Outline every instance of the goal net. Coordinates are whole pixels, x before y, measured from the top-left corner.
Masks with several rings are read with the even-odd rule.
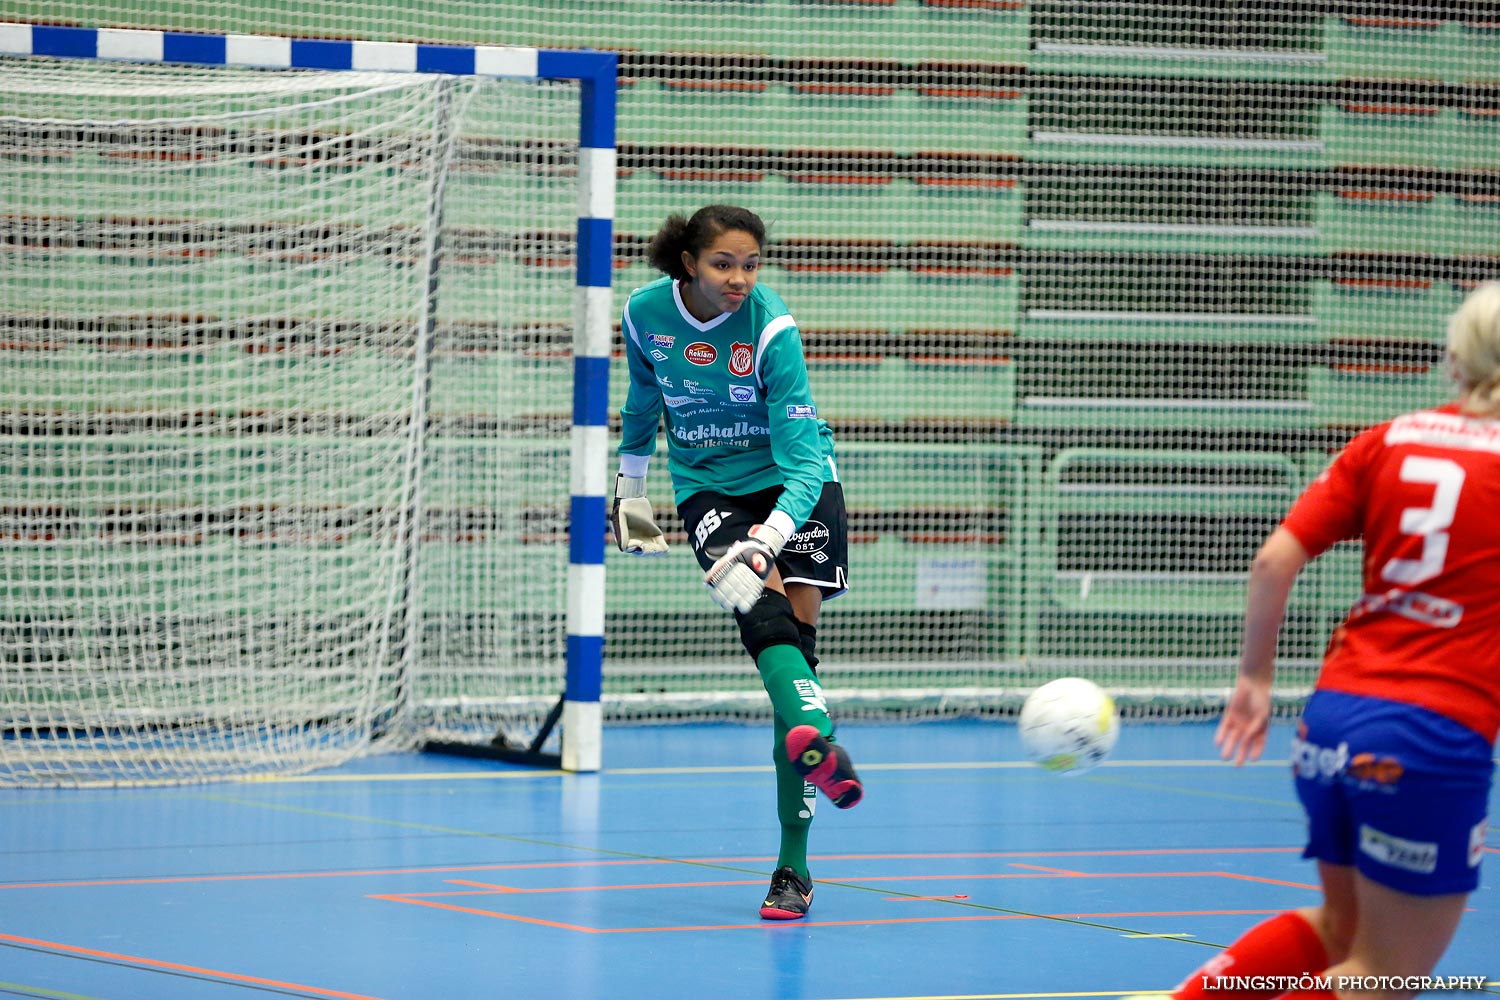
[[[0,287],[0,378],[6,386],[0,430],[0,774],[21,783],[168,781],[310,769],[380,746],[411,746],[432,732],[533,733],[562,690],[578,126],[578,87],[563,83],[384,73],[232,70],[73,60],[7,59],[0,71],[0,220],[5,248]]]
[[[648,0],[406,4],[392,0],[178,5],[56,0],[56,23],[403,44],[489,42],[617,52],[620,79],[611,308],[655,276],[643,251],[666,215],[718,201],[748,205],[770,224],[761,276],[798,319],[819,414],[832,424],[851,519],[851,588],[822,612],[819,674],[838,719],[919,719],[954,713],[1007,713],[1036,685],[1068,673],[1099,680],[1134,717],[1175,718],[1213,713],[1232,683],[1249,558],[1291,501],[1360,427],[1444,400],[1443,322],[1475,282],[1499,275],[1500,5],[1487,2],[1284,4],[990,0]],[[658,450],[647,489],[673,549],[663,560],[630,560],[609,546],[604,601],[569,602],[570,436],[578,117],[572,85],[333,74],[225,73],[29,62],[0,73],[3,381],[0,523],[0,766],[38,775],[75,748],[194,776],[185,757],[246,753],[246,770],[275,767],[268,746],[300,768],[369,746],[540,735],[564,682],[569,616],[597,615],[605,637],[601,709],[607,721],[765,719],[770,708],[731,621],[705,597]],[[1278,675],[1278,708],[1294,712],[1360,583],[1358,546],[1345,543],[1313,563],[1293,591]],[[26,0],[0,0],[0,22],[35,16]],[[609,411],[626,386],[616,338]]]

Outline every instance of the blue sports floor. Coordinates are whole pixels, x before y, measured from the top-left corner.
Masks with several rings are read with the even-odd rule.
[[[765,923],[756,916],[777,844],[767,727],[703,726],[607,729],[604,773],[580,777],[440,756],[390,755],[302,778],[155,790],[0,791],[0,996],[58,1000],[221,1000],[262,996],[399,1000],[638,1000],[642,998],[900,1000],[1113,996],[1172,985],[1265,915],[1315,901],[1313,865],[1300,859],[1301,818],[1282,759],[1235,770],[1214,757],[1208,724],[1126,726],[1114,760],[1091,775],[1061,779],[1022,762],[1012,723],[960,721],[904,726],[844,726],[840,733],[866,779],[867,799],[848,813],[821,802],[813,832],[814,907],[805,922]],[[1489,993],[1500,993],[1500,839],[1491,830],[1482,886],[1439,973],[1487,976]],[[1283,756],[1290,730],[1272,733],[1272,756]]]

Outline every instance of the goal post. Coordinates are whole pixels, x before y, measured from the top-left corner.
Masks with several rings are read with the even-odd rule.
[[[296,771],[333,764],[376,746],[473,746],[478,753],[593,772],[601,763],[604,572],[615,186],[616,55],[604,52],[67,27],[0,23],[4,100],[5,229],[13,266],[0,305],[7,331],[0,367],[17,390],[0,408],[4,446],[0,579],[10,607],[0,622],[0,783],[53,785],[167,783]]]

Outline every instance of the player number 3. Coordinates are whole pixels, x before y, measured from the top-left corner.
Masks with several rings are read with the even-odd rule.
[[[1429,507],[1408,507],[1401,512],[1400,525],[1402,533],[1422,538],[1422,550],[1418,559],[1393,558],[1386,563],[1381,572],[1382,578],[1396,584],[1413,586],[1432,578],[1441,572],[1446,558],[1450,536],[1447,529],[1452,526],[1465,477],[1464,468],[1451,460],[1409,455],[1401,464],[1400,477],[1404,482],[1434,485],[1435,491]]]

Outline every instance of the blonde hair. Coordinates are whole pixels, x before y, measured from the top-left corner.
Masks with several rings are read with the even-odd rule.
[[[1447,346],[1452,372],[1466,398],[1466,410],[1478,413],[1500,413],[1500,281],[1488,281],[1480,284],[1469,294],[1452,316],[1448,325]]]

